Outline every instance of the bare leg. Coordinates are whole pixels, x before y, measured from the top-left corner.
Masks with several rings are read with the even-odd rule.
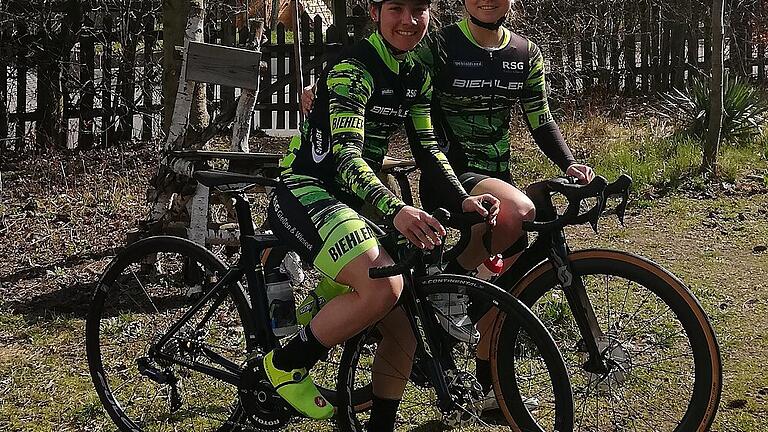
[[[525,220],[533,220],[535,216],[535,209],[533,204],[524,193],[508,183],[494,178],[489,178],[481,181],[471,191],[472,195],[478,195],[484,193],[490,193],[500,200],[500,211],[497,224],[494,228],[492,239],[492,251],[486,251],[482,241],[482,236],[486,229],[485,225],[480,224],[473,227],[471,239],[467,247],[458,257],[458,263],[465,269],[474,269],[490,255],[503,252],[518,240],[523,232],[521,223]]]
[[[382,339],[378,346],[373,365],[373,392],[378,398],[397,400],[401,399],[407,381],[410,377],[416,345],[416,340],[405,312],[401,306],[394,310],[377,326],[382,335]]]
[[[342,269],[336,278],[337,282],[353,287],[353,291],[335,298],[325,305],[311,322],[311,329],[318,341],[327,347],[332,347],[347,340],[375,322],[383,318],[392,308],[398,299],[403,287],[402,276],[377,279],[369,279],[368,271],[371,267],[388,266],[394,262],[383,249],[375,247],[354,259]]]

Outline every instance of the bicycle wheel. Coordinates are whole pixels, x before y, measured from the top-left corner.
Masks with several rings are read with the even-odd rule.
[[[453,275],[437,275],[418,281],[416,291],[427,314],[434,318],[423,324],[425,330],[436,343],[438,352],[433,354],[439,358],[445,372],[452,397],[459,402],[453,411],[444,413],[437,407],[437,395],[425,371],[419,368],[418,358],[412,372],[389,369],[390,377],[408,380],[398,413],[397,430],[408,430],[417,427],[421,430],[438,430],[444,427],[480,426],[485,430],[508,430],[514,428],[515,423],[497,415],[485,415],[478,406],[484,396],[476,377],[474,360],[478,341],[461,341],[451,336],[440,323],[440,311],[432,305],[433,296],[466,295],[477,303],[493,304],[501,314],[511,316],[521,327],[518,337],[526,341],[526,349],[518,355],[512,367],[521,369],[516,376],[529,378],[528,392],[522,396],[535,401],[545,420],[538,424],[529,418],[522,423],[527,431],[571,430],[573,415],[573,403],[569,381],[563,360],[547,330],[525,305],[491,284],[470,277]],[[367,330],[346,343],[340,366],[338,390],[339,402],[338,423],[342,431],[363,431],[370,412],[353,409],[355,398],[366,392],[370,395],[373,376],[373,360],[383,332],[379,325]],[[526,411],[520,394],[514,396],[496,393],[496,401],[510,411]],[[380,356],[377,360],[389,365],[396,363]],[[481,318],[470,312],[471,321],[476,324]],[[536,376],[527,375],[521,371],[539,371]]]
[[[566,359],[573,387],[576,411],[575,430],[588,431],[649,430],[661,432],[672,431],[706,431],[714,419],[721,394],[722,373],[719,348],[712,326],[698,301],[680,280],[653,262],[628,253],[597,249],[574,252],[568,257],[573,269],[573,277],[582,279],[604,335],[597,343],[610,370],[603,375],[586,372],[582,366],[586,358],[581,342],[581,336],[562,292],[551,264],[545,262],[530,272],[513,288],[513,294],[529,305],[550,330]],[[514,324],[497,322],[496,328],[499,345],[497,362],[500,366],[512,354],[505,352],[507,335],[514,330]]]
[[[91,303],[86,324],[86,349],[91,376],[100,399],[115,424],[122,430],[162,431],[167,430],[237,430],[242,411],[238,402],[237,387],[190,368],[156,358],[149,349],[200,297],[200,292],[207,292],[225,272],[225,265],[207,250],[187,240],[174,237],[157,236],[136,242],[117,255],[101,278]],[[246,353],[254,350],[255,340],[248,304],[241,286],[237,284],[220,296],[215,296],[159,350],[164,354],[169,355],[184,364],[204,365],[214,370],[236,373],[222,365],[238,368],[246,362]]]

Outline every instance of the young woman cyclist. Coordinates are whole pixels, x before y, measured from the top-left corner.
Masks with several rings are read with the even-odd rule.
[[[379,320],[383,337],[375,358],[386,358],[387,362],[374,361],[373,388],[374,398],[369,428],[376,431],[393,430],[396,413],[406,380],[386,370],[392,367],[408,372],[416,343],[401,309],[392,310],[403,287],[401,276],[370,280],[367,271],[372,267],[391,265],[392,261],[355,210],[364,202],[374,205],[409,241],[422,248],[433,248],[445,232],[440,223],[422,210],[406,205],[382,184],[375,175],[387,151],[388,137],[405,122],[414,132],[412,147],[422,171],[441,183],[446,199],[453,207],[476,212],[492,220],[498,212],[498,200],[489,194],[470,196],[464,191],[436,142],[430,118],[431,81],[426,69],[414,60],[411,50],[423,39],[429,20],[429,0],[371,0],[370,13],[377,26],[376,32],[341,55],[328,69],[318,87],[314,105],[299,135],[292,140],[288,153],[281,163],[284,168],[279,186],[275,188],[268,211],[269,225],[274,232],[327,277],[352,288],[351,292],[332,299],[299,334],[282,347],[264,356],[264,367],[269,379],[281,396],[301,413],[314,418],[329,418],[334,408],[321,396],[307,371],[332,348]],[[491,204],[490,212],[483,208],[484,201]]]
[[[467,17],[427,36],[414,52],[418,60],[429,69],[433,82],[432,116],[438,141],[464,188],[472,195],[491,194],[501,200],[499,216],[493,230],[491,250],[486,250],[482,238],[487,227],[481,224],[474,227],[471,241],[463,253],[445,269],[450,273],[463,273],[475,268],[491,254],[503,254],[506,267],[528,243],[521,228],[523,221],[535,219],[535,209],[530,199],[510,182],[510,136],[509,125],[512,110],[520,103],[527,124],[537,145],[564,173],[586,184],[594,178],[594,172],[590,167],[576,162],[549,110],[544,73],[544,59],[538,47],[532,42],[502,26],[511,9],[512,0],[462,0]],[[477,354],[477,377],[487,394],[488,409],[496,405],[492,396],[489,359],[490,337],[481,337]],[[430,210],[440,207],[456,208],[431,182],[420,182],[421,205]],[[463,339],[478,337],[474,328],[461,328],[461,323],[472,323],[461,316],[452,316],[452,334]],[[490,313],[478,325],[480,335],[485,335],[495,317]],[[311,106],[314,93],[308,90],[303,93],[302,104],[305,110]],[[415,146],[414,157],[419,158],[421,150]],[[415,137],[415,130],[409,127],[410,136]]]
[[[498,223],[493,228],[491,251],[486,251],[481,238],[487,227],[480,225],[474,227],[472,240],[462,254],[445,269],[450,273],[463,273],[475,268],[490,254],[501,254],[508,265],[528,243],[521,226],[524,220],[534,220],[536,210],[530,199],[510,182],[510,118],[512,109],[520,104],[533,139],[546,156],[567,174],[587,184],[595,175],[590,167],[576,162],[549,110],[544,73],[544,60],[540,50],[534,43],[502,26],[511,9],[512,0],[463,0],[467,18],[429,35],[415,51],[420,61],[430,70],[433,80],[433,118],[439,143],[465,189],[473,195],[491,193],[501,201]],[[486,399],[488,409],[496,405],[492,396],[489,359],[490,337],[481,337],[476,358],[478,380],[489,395]],[[425,209],[451,205],[443,201],[429,182],[420,182],[420,196]],[[481,335],[485,335],[495,317],[490,313],[477,324]],[[462,322],[462,317],[455,317],[453,322]]]

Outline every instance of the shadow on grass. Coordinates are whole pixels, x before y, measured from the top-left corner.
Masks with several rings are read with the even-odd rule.
[[[10,309],[13,314],[23,315],[29,325],[53,321],[64,315],[73,318],[86,319],[89,303],[97,282],[93,281],[85,283],[80,283],[48,293],[20,300],[7,301],[4,306]]]

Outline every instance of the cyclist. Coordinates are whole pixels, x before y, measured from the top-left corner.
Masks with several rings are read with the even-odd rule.
[[[370,280],[368,270],[373,267],[391,265],[392,261],[355,209],[363,203],[373,204],[405,238],[419,247],[431,249],[438,244],[445,231],[438,221],[420,209],[406,205],[374,176],[386,154],[389,136],[405,122],[415,131],[412,145],[422,172],[441,184],[447,200],[464,211],[475,211],[492,220],[498,212],[498,200],[489,194],[470,197],[463,189],[436,142],[430,119],[431,80],[425,68],[414,60],[411,50],[423,39],[429,20],[429,0],[371,0],[370,13],[377,26],[376,32],[341,55],[326,71],[324,80],[318,83],[317,97],[299,136],[294,137],[281,164],[284,168],[280,183],[274,190],[268,210],[268,222],[273,232],[328,277],[352,288],[351,292],[337,297],[326,304],[309,324],[283,347],[267,354],[263,361],[266,374],[280,395],[301,413],[314,418],[329,418],[334,411],[314,385],[307,371],[335,345],[341,343],[383,317],[380,327],[383,336],[375,359],[386,357],[386,362],[374,361],[373,391],[374,397],[369,429],[377,431],[393,430],[396,411],[410,370],[415,341],[401,308],[392,310],[403,287],[401,276]],[[491,204],[490,212],[483,207],[484,201]]]
[[[420,62],[430,70],[433,80],[432,116],[438,141],[465,189],[473,195],[489,193],[501,200],[499,216],[493,230],[491,251],[485,250],[481,237],[487,228],[482,224],[474,227],[471,241],[455,262],[449,263],[445,271],[451,273],[466,273],[476,268],[488,255],[500,253],[508,265],[528,243],[521,223],[535,218],[534,205],[524,193],[510,183],[510,137],[509,124],[512,109],[520,104],[533,139],[546,156],[566,174],[575,177],[582,183],[588,183],[595,176],[591,167],[576,162],[549,110],[546,92],[543,57],[537,45],[502,26],[511,9],[512,0],[462,0],[467,17],[428,35],[420,46],[414,51]],[[489,357],[490,338],[481,338],[477,354],[477,377],[487,394],[488,409],[496,404],[492,396]],[[422,175],[420,185],[420,196],[423,207],[430,210],[440,206],[455,210],[455,204],[446,201],[429,176]],[[454,335],[466,340],[477,338],[474,327],[461,329],[461,323],[472,323],[459,314],[452,317]],[[489,314],[478,325],[481,334],[485,334],[495,318]],[[310,104],[314,94],[305,90],[302,100],[305,110]],[[448,305],[445,309],[461,311],[465,308]],[[421,151],[415,147],[414,158]]]

